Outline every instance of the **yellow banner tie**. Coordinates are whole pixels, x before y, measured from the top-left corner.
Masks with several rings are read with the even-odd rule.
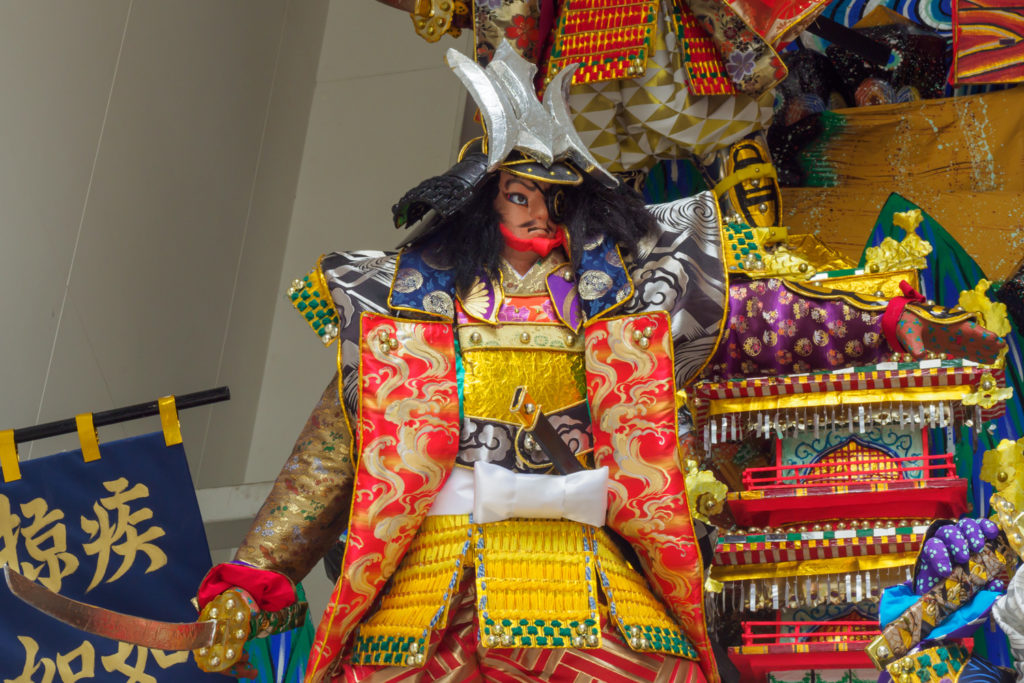
[[[158,399],[158,404],[161,422],[165,439],[165,445],[169,447],[175,445],[181,444],[183,440],[181,435],[180,424],[174,396],[166,396]]]
[[[98,438],[93,419],[93,415],[89,413],[80,414],[75,417],[80,447],[83,455],[83,462],[91,462],[100,459],[101,455],[99,447]]]
[[[14,438],[14,429],[8,430],[0,431],[0,468],[4,481],[8,483],[20,479],[21,475],[16,444]]]

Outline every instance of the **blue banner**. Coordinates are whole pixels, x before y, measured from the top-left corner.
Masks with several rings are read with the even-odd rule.
[[[190,601],[212,562],[182,445],[166,447],[162,432],[100,445],[102,458],[86,464],[77,450],[21,463],[22,479],[0,485],[0,560],[36,582],[75,600],[142,617],[171,622],[194,622],[198,617]],[[10,594],[5,584],[0,586],[0,680],[4,683],[68,683],[94,680],[109,683],[223,683],[228,677],[198,671],[189,652],[161,651],[87,635],[34,610]]]

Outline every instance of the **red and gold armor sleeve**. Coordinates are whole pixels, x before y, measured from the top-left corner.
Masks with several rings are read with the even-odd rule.
[[[350,428],[339,397],[338,378],[336,374],[313,410],[297,440],[292,452],[236,554],[235,559],[255,567],[277,571],[297,583],[305,576],[336,541],[347,525],[353,478]]]

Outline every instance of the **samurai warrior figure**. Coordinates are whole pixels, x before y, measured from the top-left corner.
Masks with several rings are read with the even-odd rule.
[[[952,336],[977,357],[996,356],[1000,342],[964,315],[942,312],[905,297],[893,303],[767,280],[730,284],[723,259],[721,217],[711,192],[652,208],[602,167],[572,129],[566,101],[572,69],[559,71],[539,102],[532,87],[535,68],[505,44],[485,68],[451,50],[447,59],[480,105],[487,136],[464,147],[459,164],[408,192],[394,207],[396,225],[410,229],[400,252],[329,253],[288,295],[326,345],[337,345],[337,372],[316,406],[234,562],[214,567],[199,591],[203,603],[230,587],[242,587],[265,610],[278,610],[295,600],[294,585],[343,537],[345,548],[336,587],[319,626],[307,672],[307,681],[685,681],[722,680],[704,615],[705,531],[693,520],[687,499],[680,436],[689,429],[675,392],[704,373],[733,376],[874,359],[897,352],[920,356]]]

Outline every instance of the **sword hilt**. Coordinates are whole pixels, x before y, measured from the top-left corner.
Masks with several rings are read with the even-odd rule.
[[[523,424],[524,442],[531,450],[538,448],[545,453],[560,475],[565,475],[581,471],[585,469],[562,440],[549,418],[542,412],[542,407],[531,398],[525,386],[518,386],[514,391],[509,411]]]
[[[204,607],[200,615],[200,621],[213,620],[218,624],[211,644],[193,651],[196,664],[201,670],[209,672],[221,672],[232,668],[240,659],[250,635],[252,613],[258,611],[254,598],[241,588],[234,588],[220,593]]]
[[[247,640],[271,635],[293,629],[304,622],[308,606],[306,602],[297,602],[281,610],[269,612],[259,610],[255,599],[246,591],[240,588],[233,588],[223,592],[210,601],[202,610],[200,620],[216,620],[217,628],[211,644],[193,651],[196,664],[201,670],[211,672],[224,672],[235,666],[242,657]]]
[[[517,417],[525,428],[529,431],[535,427],[540,416],[542,414],[540,408],[533,400],[525,386],[519,386],[514,390],[512,401],[510,405],[510,412]]]

